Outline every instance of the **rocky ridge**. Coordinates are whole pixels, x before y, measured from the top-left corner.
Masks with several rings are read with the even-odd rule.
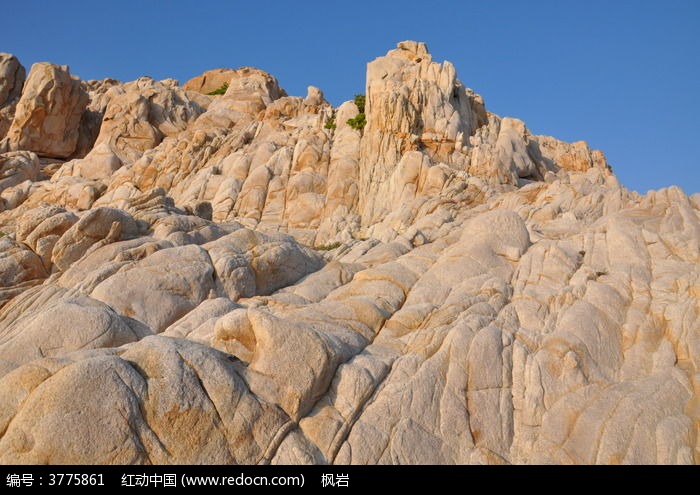
[[[697,463],[700,458],[700,199],[674,187],[639,195],[620,186],[601,152],[532,133],[522,121],[487,112],[483,99],[459,81],[453,64],[433,62],[425,44],[407,41],[367,65],[365,127],[359,130],[345,123],[361,111],[352,100],[334,108],[313,85],[305,97],[288,96],[273,76],[255,68],[215,69],[180,86],[176,80],[81,81],[64,66],[39,62],[27,73],[15,57],[0,53],[0,403],[0,463],[563,463]],[[227,83],[224,95],[207,94]]]

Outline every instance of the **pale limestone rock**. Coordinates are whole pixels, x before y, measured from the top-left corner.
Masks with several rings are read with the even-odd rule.
[[[349,127],[346,122],[357,115],[359,111],[353,102],[347,102],[339,107],[336,115],[337,125],[331,150],[328,168],[327,191],[321,219],[315,241],[316,245],[329,245],[338,241],[346,242],[352,239],[353,233],[359,230],[360,218],[357,212],[357,208],[359,193],[359,160],[361,137],[360,132]]]
[[[547,136],[537,136],[536,140],[540,151],[543,157],[550,160],[560,167],[566,170],[584,172],[593,167],[604,169],[608,168],[605,157],[601,151],[597,150],[591,150],[585,142],[581,141],[569,144]]]
[[[160,333],[207,298],[214,285],[213,274],[214,270],[207,252],[198,246],[190,245],[160,250],[140,261],[125,264],[119,271],[96,286],[91,293],[91,297],[104,302],[121,314],[141,322],[148,326],[154,333]]]
[[[32,66],[17,106],[12,124],[7,135],[10,150],[30,150],[41,156],[64,158],[74,153],[78,142],[80,118],[88,102],[88,98],[78,79],[70,74],[68,67],[42,62]]]
[[[308,248],[304,248],[285,235],[264,234],[246,229],[241,229],[202,246],[208,251],[224,291],[229,298],[235,301],[242,297],[250,297],[257,294],[266,295],[278,289],[292,284],[304,276],[319,269],[323,265],[319,255]]]
[[[309,86],[307,90],[307,95],[304,101],[304,105],[315,106],[320,106],[327,102],[324,97],[323,93],[320,88],[313,86]]]
[[[231,102],[230,105],[235,109],[245,113],[254,114],[268,106],[274,101],[286,95],[286,93],[280,88],[276,79],[272,76],[258,69],[246,67],[236,70],[236,74],[230,81],[229,86],[224,96]]]
[[[213,335],[215,325],[223,316],[242,306],[232,301],[226,297],[221,298],[207,299],[186,315],[169,326],[162,334],[166,336],[181,338],[187,338],[204,343],[209,343]]]

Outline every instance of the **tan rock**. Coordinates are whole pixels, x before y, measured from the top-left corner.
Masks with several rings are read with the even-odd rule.
[[[24,151],[18,151],[14,152],[10,152],[0,155],[0,192],[6,189],[17,185],[28,180],[31,181],[36,181],[39,176],[41,167],[39,159],[35,153]]]
[[[0,307],[25,290],[42,282],[48,275],[40,257],[29,249],[11,239],[6,235],[0,236]]]
[[[5,307],[0,315],[3,323],[3,330],[0,336],[0,376],[4,375],[22,364],[44,357],[58,357],[80,349],[90,349],[106,347],[117,347],[125,343],[138,340],[149,334],[146,328],[124,320],[104,304],[82,295],[71,295],[67,290],[57,290],[45,301],[37,301],[37,287],[13,299],[12,304]]]
[[[97,243],[104,244],[133,236],[138,233],[138,228],[132,217],[127,213],[120,210],[107,208],[98,208],[88,212],[76,223],[67,230],[56,243],[52,251],[51,259],[58,269],[65,270],[74,262],[81,258],[87,251]]]
[[[28,211],[22,215],[18,224],[16,234],[16,239],[30,247],[35,253],[39,255],[45,267],[50,270],[53,249],[61,236],[79,220],[77,216],[60,207],[44,205]]]
[[[141,79],[130,84],[86,83],[95,117],[106,111],[99,138],[85,157],[51,163],[29,152],[2,154],[0,277],[0,463],[525,464],[697,464],[700,351],[700,199],[673,187],[640,195],[621,186],[598,151],[531,133],[522,121],[485,112],[482,99],[462,85],[450,63],[434,63],[423,43],[404,42],[368,66],[366,126],[358,130],[346,123],[361,111],[353,101],[332,109],[318,88],[310,87],[305,96],[286,96],[272,75],[250,68],[215,73],[231,79],[225,96],[198,93],[219,82],[206,73],[183,89],[171,80]]]
[[[155,147],[164,137],[174,135],[186,128],[188,124],[199,116],[203,109],[187,97],[186,93],[175,84],[168,81],[156,81],[146,76],[130,83],[110,88],[105,95],[108,100],[99,134],[94,146],[106,144],[123,163],[133,163],[147,150]],[[92,156],[88,155],[84,160],[90,160]]]
[[[25,365],[0,380],[0,394],[6,398],[1,407],[0,422],[5,433],[0,441],[2,456],[0,462],[7,463],[14,459],[26,463],[92,462],[97,463],[185,464],[203,462],[214,464],[250,464],[268,459],[279,441],[279,431],[285,429],[288,420],[280,410],[260,400],[250,393],[238,367],[220,352],[183,340],[149,337],[132,346],[120,356],[111,351],[76,354],[64,359],[36,361],[47,366]],[[74,391],[71,395],[55,393],[67,387]],[[76,415],[85,416],[83,421],[71,421]],[[58,415],[48,413],[56,410],[63,411]],[[115,421],[104,421],[108,416]]]
[[[182,89],[189,91],[195,91],[206,95],[224,86],[224,84],[229,84],[236,73],[233,69],[227,68],[220,68],[218,69],[209,70],[200,75],[189,80],[182,85]]]
[[[73,157],[81,158],[88,154],[93,147],[98,136],[107,106],[113,94],[109,92],[109,89],[119,84],[118,80],[106,78],[101,80],[82,81],[82,85],[88,95],[89,102],[81,117],[78,142]]]
[[[390,208],[382,202],[385,195],[381,185],[385,183],[403,154],[411,150],[425,149],[432,159],[451,162],[454,151],[459,152],[466,139],[485,123],[486,117],[481,98],[472,93],[457,80],[454,67],[448,61],[441,65],[433,62],[425,44],[413,42],[401,42],[396,49],[368,64],[367,73],[366,106],[367,122],[362,143],[359,205],[364,223],[373,223],[384,215]],[[379,185],[380,190],[373,190],[373,185]]]
[[[32,66],[16,109],[14,119],[7,134],[10,150],[26,150],[33,151],[41,156],[64,158],[70,156],[75,150],[78,142],[80,118],[88,102],[87,95],[76,77],[70,75],[68,67],[42,62]]]
[[[25,79],[26,74],[25,70],[16,57],[10,54],[0,52],[0,141],[5,137],[13,119],[16,105],[20,98]]]
[[[207,297],[213,288],[213,268],[205,250],[193,245],[160,250],[139,262],[128,264],[120,271],[99,284],[91,293],[92,297],[104,302],[121,314],[137,320],[148,326],[155,333],[160,333],[175,321],[193,309]]]

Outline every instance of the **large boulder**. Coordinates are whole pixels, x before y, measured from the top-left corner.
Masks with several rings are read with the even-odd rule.
[[[81,294],[71,294],[67,289],[53,288],[49,291],[45,291],[44,298],[38,296],[41,288],[35,288],[27,291],[4,308],[0,315],[0,376],[25,363],[44,357],[57,357],[77,350],[119,346],[126,343],[138,340],[150,333],[147,328],[130,319],[121,317],[104,304]]]
[[[81,86],[79,79],[71,75],[68,67],[45,62],[33,64],[16,109],[14,119],[7,135],[10,150],[31,150],[42,156],[61,158],[69,157],[75,151],[79,135],[79,125],[82,114],[88,102],[88,95]]]
[[[16,233],[16,240],[30,247],[34,252],[40,256],[46,268],[50,268],[52,252],[56,243],[64,233],[76,223],[79,219],[76,215],[56,205],[43,205],[29,210],[23,214],[18,223]]]
[[[16,105],[21,95],[23,85],[25,80],[26,72],[24,68],[15,56],[7,53],[0,52],[0,139],[4,138],[8,131],[13,117]]]
[[[221,68],[209,70],[191,79],[182,85],[183,89],[190,91],[195,91],[204,94],[208,94],[229,84],[232,77],[237,73],[233,69],[227,68]]]
[[[46,359],[25,365],[0,379],[0,428],[4,433],[0,441],[0,463],[73,464],[251,464],[270,460],[279,441],[279,432],[289,430],[289,420],[281,410],[253,395],[241,375],[240,367],[225,354],[205,346],[184,340],[152,336],[132,345],[124,353],[116,354],[113,350],[76,352],[62,359]]]
[[[147,325],[156,333],[160,333],[177,320],[192,310],[208,297],[214,286],[214,270],[207,252],[199,246],[188,245],[161,250],[138,262],[129,264],[97,286],[92,292],[92,297],[104,302],[122,314],[135,319]]]
[[[40,257],[24,245],[15,241],[5,234],[0,232],[0,307],[17,295],[27,289],[41,282],[48,274]]]
[[[105,108],[100,130],[95,142],[95,149],[100,151],[100,159],[104,160],[104,151],[107,147],[123,164],[131,164],[142,156],[144,152],[156,146],[166,137],[175,135],[182,131],[205,110],[188,97],[185,91],[177,86],[177,81],[171,80],[157,81],[148,77],[142,77],[135,81],[109,88],[103,98],[108,102]],[[93,160],[92,154],[88,154],[84,160]]]
[[[123,239],[135,236],[138,232],[136,223],[130,214],[121,210],[103,207],[90,210],[80,220],[69,228],[57,241],[52,250],[52,261],[58,269],[65,270],[74,262],[81,258],[88,250],[98,243],[103,245]]]
[[[10,152],[0,155],[0,192],[28,180],[33,181],[37,180],[40,172],[40,164],[39,159],[35,153],[26,151],[19,151],[15,152]]]

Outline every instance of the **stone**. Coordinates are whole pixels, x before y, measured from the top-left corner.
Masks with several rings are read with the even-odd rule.
[[[482,98],[461,83],[452,64],[434,62],[424,43],[407,41],[367,65],[365,127],[347,125],[361,110],[353,100],[334,108],[313,85],[302,96],[288,96],[272,75],[254,68],[209,71],[181,86],[174,80],[99,81],[80,83],[91,100],[78,125],[79,140],[73,155],[51,160],[35,149],[2,153],[0,166],[0,463],[282,464],[697,464],[700,450],[697,432],[700,350],[700,198],[674,186],[642,195],[622,187],[599,150],[532,133],[523,121],[487,112]],[[230,84],[224,95],[206,95],[225,83]]]
[[[165,137],[174,135],[183,130],[203,112],[202,108],[188,97],[186,93],[175,84],[168,81],[156,81],[146,76],[135,81],[122,85],[113,86],[106,91],[105,96],[108,102],[105,108],[99,133],[95,142],[95,149],[100,145],[107,146],[122,163],[130,164],[140,158],[143,153],[159,144]],[[92,159],[89,153],[85,160]]]
[[[113,94],[109,91],[111,88],[120,84],[116,79],[106,78],[102,80],[81,81],[83,88],[88,94],[89,103],[82,115],[79,127],[79,136],[75,151],[71,157],[82,158],[90,152],[94,145],[99,133],[106,109]]]
[[[228,85],[237,72],[232,69],[228,68],[221,68],[217,69],[209,70],[200,75],[189,80],[182,85],[182,89],[189,91],[195,91],[206,95],[216,90],[221,88],[226,84]]]
[[[9,129],[14,116],[16,105],[20,98],[26,75],[25,69],[14,55],[0,52],[0,142],[5,137]]]
[[[4,190],[20,184],[26,181],[37,181],[39,177],[41,168],[40,162],[38,157],[34,152],[20,151],[4,153],[0,155],[0,193]]]
[[[36,288],[13,299],[13,303],[5,308],[2,315],[3,323],[3,331],[0,335],[0,377],[23,364],[45,357],[59,357],[77,350],[116,347],[126,343],[136,341],[150,334],[145,328],[122,318],[104,304],[82,295],[72,296],[65,290],[55,292],[50,299],[37,304],[35,298],[37,293]]]
[[[0,239],[0,307],[25,290],[42,282],[48,275],[40,257],[35,253],[23,245],[18,243],[4,234]]]
[[[88,212],[76,223],[63,233],[54,246],[51,259],[58,269],[65,270],[74,262],[81,258],[87,251],[97,243],[104,244],[127,238],[137,234],[138,228],[132,217],[127,213],[120,210],[107,208],[96,208]]]
[[[30,150],[41,156],[65,158],[73,154],[78,143],[80,118],[88,103],[88,97],[77,78],[71,75],[68,67],[44,62],[33,64],[16,107],[14,118],[7,134],[10,150]]]
[[[213,267],[206,251],[197,246],[191,245],[160,250],[140,261],[129,263],[118,272],[97,285],[91,292],[91,297],[104,302],[121,314],[141,322],[148,326],[154,333],[160,333],[170,325],[193,309],[207,297],[213,288]]]
[[[53,205],[45,205],[27,211],[20,219],[16,233],[16,240],[25,244],[40,256],[45,267],[50,270],[53,249],[63,234],[73,226],[79,219],[76,215],[60,207]]]
[[[249,464],[269,458],[279,440],[277,432],[286,427],[287,419],[278,409],[258,399],[247,389],[239,368],[223,354],[210,348],[187,341],[154,336],[143,339],[120,356],[108,352],[83,352],[84,360],[77,356],[54,361],[44,360],[48,369],[31,365],[22,367],[0,379],[0,394],[8,399],[2,403],[2,426],[5,433],[0,441],[2,456],[0,462],[7,463],[15,459],[25,463],[56,463],[64,460],[76,463],[89,459],[98,464],[119,463],[189,464],[199,462],[214,464]],[[69,395],[56,393],[68,386],[76,392]],[[58,417],[48,412],[56,409],[63,411]],[[77,415],[84,416],[82,421],[70,420]],[[114,417],[114,421],[104,422],[105,417]],[[102,400],[91,400],[97,393]],[[60,436],[51,433],[63,431]]]
[[[461,144],[486,122],[486,116],[482,100],[457,79],[454,67],[448,61],[441,65],[433,62],[425,43],[400,42],[396,49],[368,64],[366,98],[367,125],[365,129],[361,157],[360,197],[359,206],[362,211],[363,222],[374,221],[388,210],[387,205],[375,204],[385,196],[382,191],[370,193],[371,184],[384,184],[403,154],[408,151],[425,149],[432,159],[451,161],[453,153],[461,150]]]

